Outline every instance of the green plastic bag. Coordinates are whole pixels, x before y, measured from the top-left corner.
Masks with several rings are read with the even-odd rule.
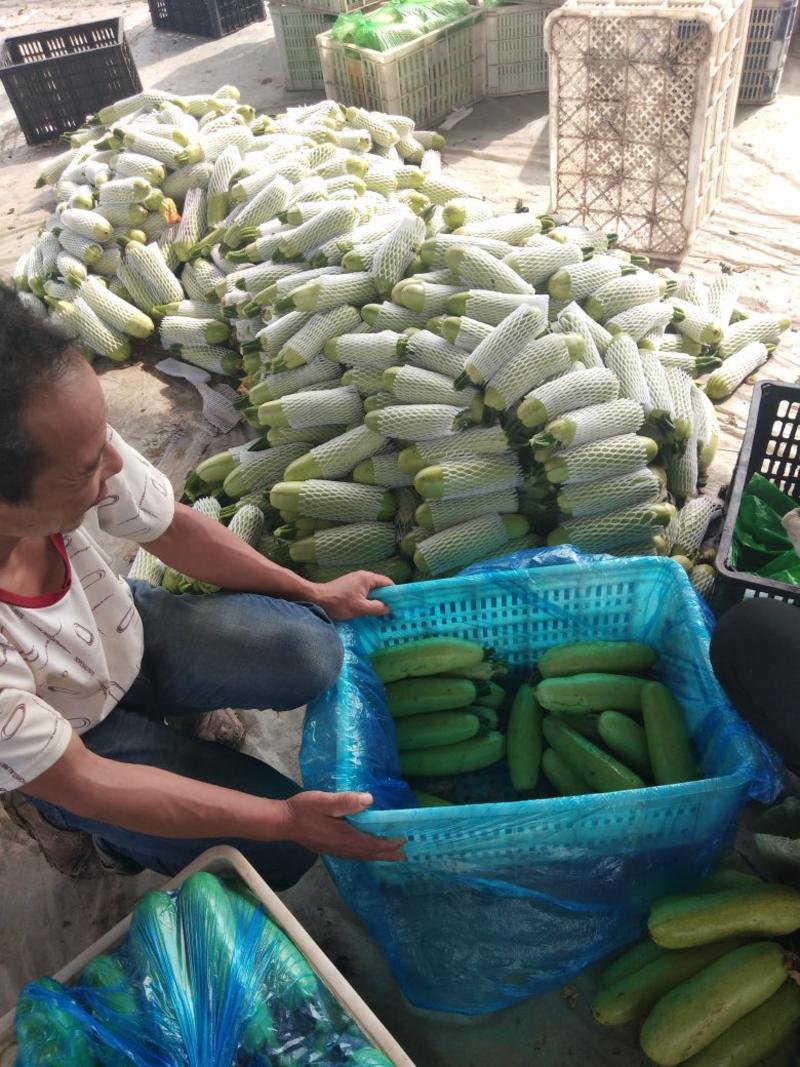
[[[735,527],[731,551],[731,563],[737,570],[792,584],[800,584],[800,560],[781,522],[783,516],[797,507],[796,502],[760,474],[754,473],[743,492]]]

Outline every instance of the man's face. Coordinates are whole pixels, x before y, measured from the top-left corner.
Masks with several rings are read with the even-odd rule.
[[[80,525],[86,512],[105,496],[105,482],[122,468],[122,458],[108,442],[105,401],[99,381],[88,363],[81,358],[75,360],[53,385],[30,399],[22,416],[23,424],[39,448],[43,458],[27,499],[16,505],[0,500],[0,534],[9,537],[35,536],[69,532]]]

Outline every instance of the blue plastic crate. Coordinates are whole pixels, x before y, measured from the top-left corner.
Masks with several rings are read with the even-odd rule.
[[[650,902],[673,886],[705,875],[729,841],[746,799],[772,800],[779,786],[776,759],[731,709],[712,674],[708,656],[708,616],[679,565],[668,559],[587,557],[580,563],[538,567],[537,553],[518,554],[524,565],[497,569],[380,591],[392,613],[342,625],[345,665],[335,688],[308,708],[301,757],[304,782],[308,788],[371,791],[376,807],[354,821],[364,831],[408,838],[404,865],[327,860],[342,897],[379,942],[406,997],[420,1007],[471,1014],[490,1012],[560,985],[595,960],[630,941],[641,932]],[[702,781],[608,794],[482,803],[491,795],[509,796],[503,766],[465,777],[456,807],[417,809],[400,775],[392,722],[368,656],[375,649],[434,634],[472,638],[492,648],[514,668],[532,668],[543,650],[562,642],[602,638],[646,641],[659,649],[658,673],[684,707],[706,778]]]

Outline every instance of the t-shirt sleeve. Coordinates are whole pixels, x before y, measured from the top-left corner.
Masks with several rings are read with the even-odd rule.
[[[23,786],[46,771],[64,754],[72,734],[72,728],[64,717],[34,693],[19,689],[5,688],[0,690],[0,791],[10,791]]]
[[[155,540],[165,532],[172,521],[175,507],[173,490],[169,480],[109,426],[109,442],[124,460],[122,470],[107,481],[107,494],[95,507],[100,528],[110,535],[140,543],[145,543]]]

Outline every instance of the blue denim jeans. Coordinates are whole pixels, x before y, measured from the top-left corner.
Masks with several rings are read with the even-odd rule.
[[[141,673],[120,703],[105,720],[81,736],[87,748],[108,759],[153,766],[187,777],[266,798],[284,799],[300,791],[299,786],[266,763],[216,743],[204,741],[166,725],[163,717],[190,717],[223,707],[285,710],[301,706],[327,690],[336,679],[342,663],[342,647],[332,622],[317,605],[291,602],[262,595],[224,592],[211,595],[175,595],[141,582],[131,582],[136,604],[143,621],[145,650]],[[316,856],[292,842],[262,843],[235,838],[177,839],[143,834],[74,815],[60,807],[33,800],[48,820],[58,827],[91,833],[104,850],[171,877],[212,845],[227,843],[238,848],[275,890],[291,887],[312,865]]]

